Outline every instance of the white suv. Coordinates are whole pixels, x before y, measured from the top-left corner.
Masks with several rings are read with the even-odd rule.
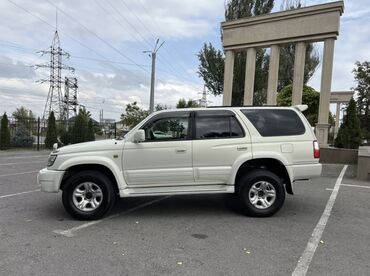
[[[128,133],[123,140],[107,140],[70,145],[54,150],[49,157],[47,168],[41,170],[38,175],[38,182],[44,192],[63,192],[62,198],[65,210],[77,219],[96,219],[102,217],[114,204],[117,195],[127,197],[166,195],[231,193],[235,194],[241,209],[244,213],[254,216],[270,216],[280,209],[285,199],[285,192],[293,194],[293,183],[298,180],[305,180],[320,176],[321,172],[318,143],[309,123],[301,112],[308,106],[292,107],[224,107],[220,108],[167,110],[154,113],[149,116]]]

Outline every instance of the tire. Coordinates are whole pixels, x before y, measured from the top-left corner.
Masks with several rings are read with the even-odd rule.
[[[64,187],[62,197],[63,205],[66,211],[74,218],[81,220],[92,220],[99,219],[105,215],[114,205],[116,197],[113,186],[109,178],[103,173],[96,171],[82,171],[77,173],[67,180]]]
[[[246,215],[257,217],[267,217],[276,213],[282,206],[285,200],[285,190],[281,179],[275,174],[267,170],[261,169],[257,169],[246,174],[239,180],[237,193],[240,209]]]

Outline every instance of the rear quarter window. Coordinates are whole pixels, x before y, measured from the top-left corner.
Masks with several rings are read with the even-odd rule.
[[[305,132],[305,127],[302,121],[296,112],[292,110],[286,109],[268,109],[263,108],[259,109],[245,109],[241,110],[241,111],[253,125],[257,130],[261,136],[267,137],[276,136],[286,136],[303,135]]]

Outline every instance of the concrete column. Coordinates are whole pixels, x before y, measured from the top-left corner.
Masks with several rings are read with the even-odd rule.
[[[234,63],[234,59],[235,55],[233,51],[228,49],[225,53],[225,61],[224,78],[224,82],[223,101],[223,105],[226,106],[231,106],[232,100],[233,79]]]
[[[337,103],[336,106],[336,111],[335,126],[334,135],[334,139],[336,138],[338,133],[340,121],[340,111],[341,103]]]
[[[292,99],[292,105],[297,105],[302,103],[303,81],[304,83],[304,74],[305,58],[306,46],[305,42],[298,42],[295,47],[294,73],[293,78]]]
[[[324,50],[322,66],[321,86],[320,93],[320,100],[319,107],[318,122],[316,130],[316,134],[318,139],[319,144],[323,147],[327,147],[328,136],[329,126],[328,122],[330,103],[331,86],[332,80],[332,72],[333,66],[334,48],[335,40],[332,38],[324,40]]]
[[[267,104],[270,105],[276,105],[277,87],[278,83],[279,63],[280,49],[278,45],[272,45],[271,48],[270,58],[269,65],[268,81],[267,94]]]
[[[253,105],[254,84],[255,76],[255,71],[256,53],[256,49],[254,48],[248,48],[247,50],[246,65],[245,79],[244,94],[244,99],[243,104],[246,105]]]

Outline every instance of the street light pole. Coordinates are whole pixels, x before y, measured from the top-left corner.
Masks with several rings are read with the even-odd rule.
[[[156,52],[152,52],[151,56],[152,58],[152,63],[151,76],[151,80],[150,97],[150,110],[149,108],[150,113],[153,113],[154,109],[154,96],[155,78],[155,70],[156,56]]]
[[[143,51],[143,53],[149,53],[149,57],[150,55],[152,59],[151,79],[150,98],[150,103],[149,112],[152,113],[153,113],[154,109],[154,97],[155,79],[156,60],[156,55],[158,51],[165,42],[164,40],[157,48],[159,41],[159,39],[157,39],[155,46],[153,51]]]

